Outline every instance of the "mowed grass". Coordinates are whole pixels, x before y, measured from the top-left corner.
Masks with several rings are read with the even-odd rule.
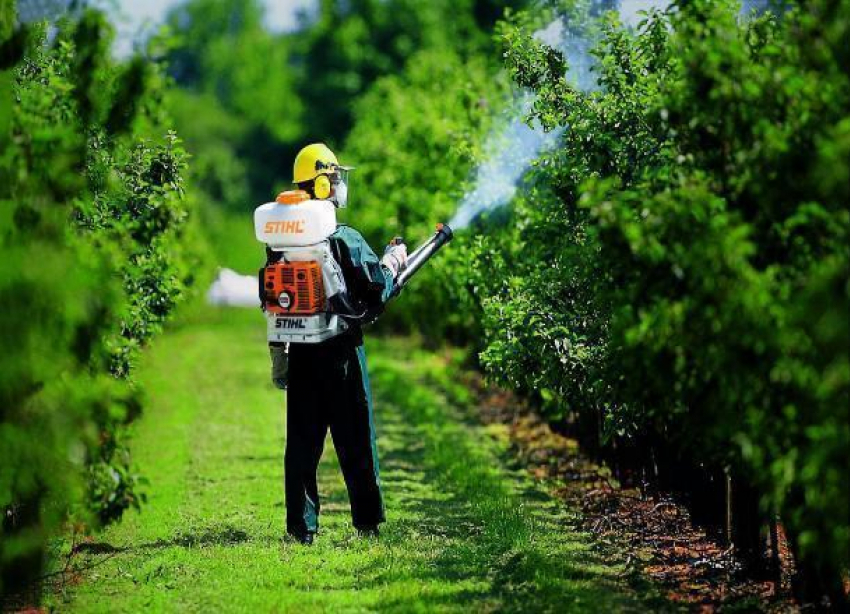
[[[503,443],[466,418],[469,394],[458,381],[458,365],[451,353],[428,354],[404,339],[367,339],[376,408],[379,452],[388,519],[378,540],[358,538],[350,525],[346,493],[329,440],[320,470],[320,490],[324,498],[319,538],[312,548],[284,540],[283,462],[285,411],[283,394],[270,386],[262,316],[252,310],[202,309],[160,338],[147,354],[139,376],[148,394],[145,415],[135,424],[132,447],[141,472],[150,479],[148,505],[98,535],[75,560],[80,576],[51,598],[49,605],[59,610],[85,612],[186,611],[222,612],[617,611],[646,609],[619,578],[620,569],[598,558],[583,535],[572,529],[562,506],[549,498],[524,473],[505,469]]]

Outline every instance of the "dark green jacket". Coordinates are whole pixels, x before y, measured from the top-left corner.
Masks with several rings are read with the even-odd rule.
[[[360,324],[368,323],[375,320],[383,311],[385,304],[391,297],[393,286],[393,276],[391,271],[382,265],[379,258],[359,232],[349,226],[340,224],[330,238],[332,253],[341,267],[347,288],[349,301],[358,314],[364,314],[358,323],[353,323],[352,332],[358,339],[362,339]]]

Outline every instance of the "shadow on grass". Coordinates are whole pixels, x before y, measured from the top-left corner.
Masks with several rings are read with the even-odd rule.
[[[114,546],[105,542],[85,542],[77,545],[74,549],[74,553],[84,553],[98,555],[136,552],[140,551],[162,549],[175,547],[192,548],[210,546],[233,546],[248,541],[249,537],[248,532],[228,526],[220,528],[209,529],[196,533],[180,533],[169,539],[162,539],[151,542],[143,543],[130,546]]]

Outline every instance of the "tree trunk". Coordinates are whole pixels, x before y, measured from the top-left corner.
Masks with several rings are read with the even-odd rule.
[[[766,524],[760,510],[759,491],[747,480],[741,476],[733,474],[731,478],[732,540],[739,558],[746,574],[758,579],[769,579],[771,576],[769,563],[765,551],[765,534],[763,530]]]
[[[770,573],[775,586],[775,592],[778,594],[782,589],[782,563],[780,551],[781,546],[780,542],[779,521],[777,514],[772,514],[769,527],[770,531],[770,546],[771,550],[770,563]]]

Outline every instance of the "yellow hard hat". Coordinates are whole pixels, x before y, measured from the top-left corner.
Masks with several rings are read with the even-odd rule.
[[[339,165],[336,155],[323,143],[314,143],[302,148],[295,158],[293,174],[293,183],[297,184],[315,179],[318,175],[336,172],[338,169],[349,170]]]

